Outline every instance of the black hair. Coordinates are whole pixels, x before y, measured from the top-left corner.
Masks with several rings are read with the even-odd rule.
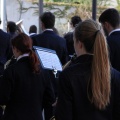
[[[53,14],[50,12],[44,12],[40,17],[41,22],[44,24],[45,28],[51,28],[51,30],[54,26],[55,22],[55,18],[54,14]]]
[[[37,33],[37,27],[35,25],[31,25],[29,31],[29,33]]]
[[[114,8],[110,8],[108,9],[107,9],[100,15],[99,20],[100,23],[105,23],[106,22],[110,23],[113,28],[115,28],[119,26],[120,20],[119,12],[115,9]]]
[[[82,21],[80,17],[78,16],[73,16],[71,19],[71,23],[73,26],[74,27],[80,22]]]
[[[15,22],[11,21],[10,20],[7,24],[7,29],[8,27],[10,32],[15,32],[17,30],[17,26]]]

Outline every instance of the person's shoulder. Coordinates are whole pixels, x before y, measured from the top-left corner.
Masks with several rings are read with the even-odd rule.
[[[111,41],[109,40],[114,41],[120,39],[120,31],[114,31],[114,32],[110,34],[107,38],[107,40],[108,40]]]
[[[65,74],[68,74],[69,76],[76,72],[76,71],[78,67],[79,66],[75,64],[70,66],[69,66],[65,68],[62,72]]]
[[[120,86],[120,72],[113,68],[111,68],[111,82],[117,85],[119,84]]]
[[[17,71],[16,67],[16,63],[13,64],[9,66],[4,70],[4,74],[11,74],[15,72],[16,71]]]
[[[0,29],[0,35],[2,35],[2,36],[10,38],[10,34]]]

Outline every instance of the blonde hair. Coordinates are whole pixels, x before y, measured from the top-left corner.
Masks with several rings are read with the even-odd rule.
[[[75,28],[75,37],[77,41],[81,41],[84,45],[87,52],[93,54],[92,64],[91,71],[90,81],[89,82],[88,87],[90,91],[88,91],[88,97],[91,102],[92,103],[99,109],[104,109],[110,101],[110,95],[111,91],[110,86],[110,64],[108,56],[108,49],[105,37],[102,31],[101,30],[100,25],[96,22],[92,20],[86,20],[81,23]]]

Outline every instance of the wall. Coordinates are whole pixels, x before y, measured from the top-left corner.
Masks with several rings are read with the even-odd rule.
[[[53,4],[49,3],[51,4],[46,3],[48,4],[44,4],[44,10],[42,11],[50,11],[54,13],[56,17],[56,21],[55,26],[58,30],[61,36],[66,32],[68,32],[69,28],[70,28],[68,22],[73,15],[79,15],[82,19],[91,18],[91,9],[92,9],[91,5],[87,5],[87,9],[86,6],[74,5],[69,3],[69,5],[60,4],[60,5]],[[29,32],[29,26],[35,24],[39,29],[38,24],[39,24],[38,19],[39,21],[38,14],[38,4],[33,4],[24,0],[6,0],[7,15],[7,19],[8,21],[12,21],[16,22],[22,19],[23,19],[23,24],[27,32],[28,30]]]

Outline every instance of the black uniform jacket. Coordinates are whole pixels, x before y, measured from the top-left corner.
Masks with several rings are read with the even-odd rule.
[[[67,48],[68,52],[69,55],[73,55],[75,53],[74,46],[73,36],[73,32],[68,32],[64,37],[66,41]]]
[[[9,58],[8,58],[10,50],[10,35],[5,32],[4,31],[0,29],[0,75],[2,75],[4,70],[4,65],[7,61]]]
[[[10,66],[4,71],[3,77],[4,78],[0,79],[0,104],[2,105],[6,105],[6,108],[4,114],[4,120],[43,120],[42,117],[42,111],[43,107],[47,107],[52,106],[52,105],[54,101],[54,97],[50,82],[50,81],[48,78],[49,76],[47,72],[42,70],[41,69],[40,74],[36,74],[32,72],[29,62],[29,58],[28,57],[24,57],[20,59],[16,62],[16,63]]]
[[[56,111],[56,116],[55,114],[56,120],[120,120],[120,73],[117,71],[113,69],[110,71],[112,72],[111,77],[111,91],[110,104],[103,110],[99,110],[89,101],[87,92],[89,76],[90,76],[91,63],[93,55],[83,55],[79,57],[78,57],[71,66],[67,68],[60,74],[59,83],[59,90],[58,101]]]
[[[47,30],[43,32],[42,33],[37,35],[33,37],[32,36],[33,44],[33,45],[42,47],[50,49],[55,50],[63,66],[67,61],[68,57],[67,54],[68,56],[67,52],[66,43],[65,39],[59,36],[52,31],[48,30]]]
[[[107,40],[110,53],[110,59],[112,67],[119,71],[120,73],[120,31],[115,31],[111,33],[110,36],[107,37]]]

